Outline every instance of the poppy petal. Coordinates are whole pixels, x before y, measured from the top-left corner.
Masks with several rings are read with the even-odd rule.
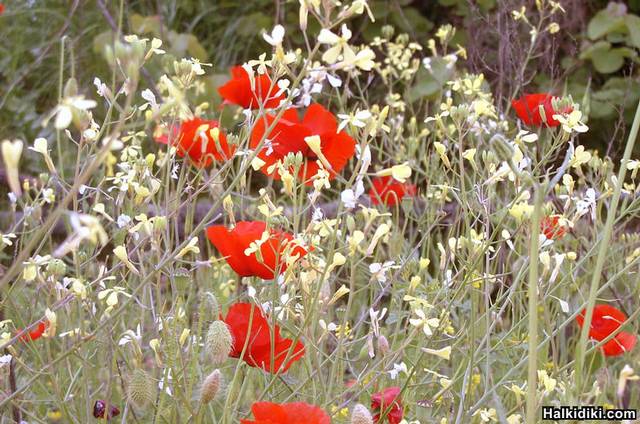
[[[319,407],[302,402],[279,404],[268,402],[257,402],[252,405],[252,412],[254,416],[254,420],[241,420],[241,424],[330,424],[330,418],[328,414]]]
[[[415,196],[417,191],[416,186],[411,184],[401,183],[395,180],[390,176],[385,176],[381,177],[375,178],[372,181],[372,187],[369,192],[370,200],[375,205],[382,203],[388,206],[395,206],[406,196]]]
[[[627,319],[626,315],[618,309],[610,305],[604,304],[594,306],[592,317],[591,327],[588,335],[598,341],[602,340],[618,329]],[[578,325],[582,327],[586,310],[583,310],[576,318]]]
[[[279,325],[276,325],[272,328],[267,318],[260,307],[249,303],[237,303],[231,306],[224,321],[228,326],[233,338],[233,343],[230,356],[244,360],[250,366],[260,368],[271,373],[286,372],[294,362],[302,358],[305,352],[303,343],[299,341],[294,344],[293,340],[281,337]]]
[[[308,107],[302,122],[303,125],[309,129],[312,135],[336,134],[337,130],[337,122],[335,116],[321,105],[316,103],[314,103]]]
[[[552,116],[558,113],[554,110],[552,102],[554,97],[550,94],[546,93],[536,93],[534,94],[526,94],[519,98],[512,101],[512,105],[519,119],[525,124],[531,126],[540,126],[544,124],[550,127],[555,127],[561,124]],[[540,111],[540,106],[542,106],[544,113],[544,121]],[[570,113],[573,108],[569,108],[562,113]]]
[[[619,332],[616,336],[607,342],[601,347],[603,352],[607,356],[618,356],[630,351],[634,348],[637,341],[637,336],[634,334],[622,331],[624,332]]]
[[[403,408],[400,397],[401,388],[397,386],[393,386],[385,389],[381,392],[373,394],[371,397],[371,408],[376,414],[374,417],[374,421],[378,423],[380,422],[381,414],[385,413],[386,420],[391,424],[398,424],[402,421],[403,415]]]
[[[218,92],[225,102],[236,104],[246,109],[259,109],[262,103],[265,108],[276,108],[284,98],[284,94],[278,94],[278,88],[266,74],[260,75],[256,73],[254,76],[254,85],[252,89],[251,81],[247,72],[242,66],[233,66],[231,70],[232,79],[218,88]]]
[[[261,310],[258,306],[248,303],[236,303],[230,307],[226,317],[224,321],[228,326],[233,337],[233,343],[230,356],[237,358],[241,356],[246,343],[247,345],[244,358],[252,358],[251,352],[255,349],[262,350],[269,347],[271,340],[270,332],[268,323]],[[251,328],[248,327],[251,321]]]
[[[240,245],[237,237],[233,230],[228,230],[225,226],[219,225],[215,225],[207,228],[207,237],[225,259],[231,268],[239,275],[245,277],[252,275],[252,270],[250,264],[245,258],[244,251],[244,247]]]

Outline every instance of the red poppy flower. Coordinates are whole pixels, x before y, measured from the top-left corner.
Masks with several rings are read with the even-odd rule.
[[[30,331],[26,333],[20,335],[20,340],[24,342],[34,341],[40,338],[44,333],[48,327],[49,322],[45,320],[38,323],[36,327]],[[22,330],[17,331],[20,333]]]
[[[534,126],[542,126],[543,123],[550,127],[555,127],[561,124],[552,116],[559,113],[553,109],[552,102],[554,96],[547,93],[539,93],[534,94],[525,95],[518,99],[512,100],[512,106],[520,120],[527,125]],[[545,118],[544,123],[540,111],[540,106],[543,107]],[[570,113],[573,108],[569,108],[560,112],[564,113]]]
[[[385,389],[381,392],[372,395],[371,400],[371,408],[375,412],[374,421],[376,423],[385,421],[379,421],[382,414],[386,414],[385,416],[389,424],[398,424],[402,421],[403,415],[403,408],[400,397],[401,387],[394,386]]]
[[[205,167],[211,165],[213,160],[220,161],[227,160],[232,157],[236,147],[228,146],[226,135],[218,129],[217,140],[213,137],[212,130],[219,127],[219,123],[214,120],[205,120],[198,118],[194,118],[184,122],[177,128],[171,128],[169,132],[178,137],[172,137],[179,156],[183,157],[188,155],[193,162],[198,166]],[[165,133],[156,135],[155,140],[160,143],[168,144],[169,140],[169,135]]]
[[[254,74],[254,86],[253,90],[248,72],[241,66],[235,66],[231,68],[232,79],[217,89],[219,93],[226,103],[232,103],[240,106],[246,109],[258,109],[262,106],[265,108],[273,108],[278,107],[280,103],[285,97],[282,93],[278,94],[279,89],[275,83],[273,83],[267,74]]]
[[[0,15],[2,15],[4,13],[5,7],[3,3],[0,3]]]
[[[559,221],[561,216],[559,215],[552,215],[544,217],[541,222],[540,227],[540,231],[544,234],[546,238],[550,240],[555,239],[561,239],[565,235],[566,231],[565,227],[562,224],[561,226]]]
[[[594,307],[591,325],[589,331],[589,337],[597,341],[602,341],[615,331],[627,320],[627,316],[621,311],[611,305],[602,304]],[[632,350],[636,344],[637,338],[635,334],[621,331],[601,347],[605,356],[616,356]],[[585,309],[576,318],[578,325],[582,328],[584,321]]]
[[[369,194],[372,204],[376,205],[383,203],[390,207],[397,205],[406,196],[415,196],[417,191],[415,185],[406,183],[401,183],[390,176],[382,176],[384,177],[373,178],[372,183],[373,187],[370,189]]]
[[[231,306],[224,321],[228,326],[233,338],[233,343],[230,356],[244,360],[248,365],[274,373],[286,372],[294,362],[302,358],[305,352],[304,344],[299,341],[295,342],[290,339],[281,336],[278,324],[272,329],[268,320],[259,306],[248,303],[237,303]],[[247,345],[243,356],[242,353],[246,343]]]
[[[317,103],[308,107],[302,121],[295,109],[288,109],[277,122],[271,132],[266,135],[266,141],[258,155],[265,163],[261,169],[264,174],[272,176],[276,179],[281,179],[273,165],[290,153],[301,153],[305,161],[299,173],[299,177],[310,185],[312,183],[311,178],[317,174],[322,162],[323,167],[330,173],[330,178],[334,178],[345,166],[355,152],[355,140],[343,131],[338,132],[336,116]],[[271,114],[258,120],[251,135],[250,146],[256,148],[265,135],[266,129],[271,126],[275,119]],[[315,135],[320,137],[320,152],[324,159],[310,148],[305,138]]]
[[[268,402],[257,402],[252,405],[252,411],[254,416],[254,420],[240,420],[241,424],[330,424],[330,418],[328,414],[319,407],[302,402],[279,404]]]
[[[293,242],[293,236],[288,233],[273,229],[269,229],[269,237],[260,244],[260,261],[255,252],[247,256],[244,251],[253,243],[261,240],[266,229],[266,223],[262,221],[239,221],[231,231],[222,225],[215,225],[207,228],[207,236],[217,249],[225,258],[227,262],[236,273],[243,277],[254,276],[264,279],[273,279],[277,270],[281,273],[286,272],[287,264],[284,257],[288,255],[296,260],[307,254],[307,250]]]

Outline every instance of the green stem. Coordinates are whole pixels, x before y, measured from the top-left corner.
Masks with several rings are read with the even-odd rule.
[[[529,257],[530,262],[529,269],[528,294],[529,331],[528,340],[528,373],[526,403],[526,420],[527,424],[535,424],[537,421],[537,368],[538,328],[538,283],[539,239],[541,215],[543,197],[544,191],[542,187],[536,187],[535,194],[535,202],[533,214],[531,221]]]

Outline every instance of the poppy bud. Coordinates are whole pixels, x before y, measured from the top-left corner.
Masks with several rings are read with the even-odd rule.
[[[379,351],[382,355],[386,355],[390,352],[390,348],[389,343],[387,339],[384,335],[379,335],[377,339],[377,346]]]
[[[222,373],[217,369],[207,376],[203,382],[201,389],[200,399],[202,404],[206,404],[212,401],[215,397],[219,391],[222,384]]]
[[[233,338],[226,323],[218,320],[213,322],[210,326],[207,334],[205,347],[212,359],[214,364],[220,364],[228,357],[231,351],[233,342]]]
[[[143,408],[154,401],[155,396],[154,391],[154,385],[150,376],[142,369],[135,369],[133,372],[129,381],[128,394],[128,398],[131,403],[140,408]]]
[[[369,410],[365,406],[361,404],[357,404],[353,409],[351,417],[351,424],[373,424],[373,419],[371,414]]]

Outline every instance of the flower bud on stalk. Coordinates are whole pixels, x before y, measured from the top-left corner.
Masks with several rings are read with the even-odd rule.
[[[233,339],[228,327],[226,323],[218,320],[211,324],[207,333],[205,346],[206,350],[210,355],[214,364],[220,364],[228,357],[232,347]]]
[[[137,407],[142,409],[153,402],[155,397],[154,390],[154,385],[150,376],[142,369],[135,369],[132,374],[129,382],[128,393],[128,400]]]
[[[365,406],[361,404],[357,404],[353,409],[351,417],[351,424],[373,424],[373,419],[371,414],[369,410]]]
[[[203,382],[201,389],[200,399],[202,404],[206,404],[212,401],[219,392],[222,385],[222,373],[217,369],[207,376]]]

